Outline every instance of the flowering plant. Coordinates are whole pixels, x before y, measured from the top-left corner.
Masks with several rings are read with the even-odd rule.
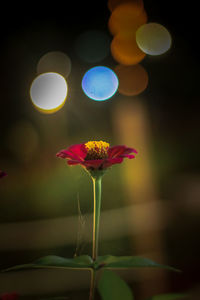
[[[101,188],[102,178],[108,168],[116,164],[122,163],[125,158],[131,159],[135,158],[136,150],[123,145],[119,145],[110,147],[109,143],[102,141],[90,141],[86,143],[76,144],[71,146],[58,152],[56,156],[67,160],[68,165],[81,165],[89,174],[93,183],[94,206],[93,221],[93,231],[92,256],[86,255],[82,255],[71,258],[65,258],[53,255],[43,257],[31,263],[12,267],[3,271],[9,271],[29,269],[40,268],[53,268],[85,270],[91,271],[91,279],[89,296],[89,300],[94,300],[96,288],[97,287],[100,295],[103,300],[133,300],[134,298],[130,287],[113,271],[117,269],[121,269],[142,268],[146,267],[155,268],[162,268],[173,271],[180,271],[175,268],[157,263],[147,258],[136,256],[117,256],[109,255],[99,256],[98,251],[99,229],[100,221],[101,199]],[[181,299],[186,296],[182,294],[167,294],[163,295],[158,295],[148,300],[162,300],[166,299],[170,300]],[[100,270],[103,271],[100,278],[97,283],[97,274]]]
[[[125,157],[131,159],[136,157],[132,153],[138,154],[135,149],[131,148],[121,145],[110,147],[109,143],[101,141],[90,141],[83,144],[79,144],[73,145],[68,148],[61,151],[57,153],[57,156],[65,159],[66,157],[68,165],[75,165],[80,164],[84,169],[88,171],[93,181],[94,197],[94,211],[93,234],[93,246],[92,259],[95,261],[98,255],[98,242],[99,224],[101,201],[101,181],[102,177],[107,169],[113,165],[117,164],[122,162]]]

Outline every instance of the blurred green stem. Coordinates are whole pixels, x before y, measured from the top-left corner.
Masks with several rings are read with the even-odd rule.
[[[90,289],[90,293],[89,300],[94,300],[95,289],[96,275],[96,270],[92,269],[91,272],[91,280]]]
[[[93,223],[93,240],[92,253],[92,257],[94,261],[97,259],[98,253],[98,248],[99,230],[100,217],[101,201],[101,183],[102,177],[92,177],[93,183],[94,202],[94,206]]]
[[[100,219],[101,199],[101,183],[102,177],[100,176],[92,176],[93,184],[94,205],[93,222],[93,228],[92,257],[93,261],[95,261],[97,259],[98,255],[98,250],[99,230]],[[96,271],[97,270],[93,269],[91,271],[91,276],[90,295],[89,300],[93,300],[94,299],[95,289],[96,275]]]

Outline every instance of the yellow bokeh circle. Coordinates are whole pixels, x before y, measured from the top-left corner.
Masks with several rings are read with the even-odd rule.
[[[136,32],[136,41],[139,48],[145,53],[151,55],[159,55],[165,53],[171,46],[172,41],[171,36],[169,32],[163,25],[156,23],[147,23],[138,28]]]

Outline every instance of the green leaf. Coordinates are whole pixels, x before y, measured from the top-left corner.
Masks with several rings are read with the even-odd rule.
[[[183,299],[188,297],[189,296],[185,294],[175,293],[172,293],[168,294],[162,294],[154,296],[153,296],[147,300],[170,300]]]
[[[175,269],[175,268],[157,263],[147,258],[145,258],[137,256],[115,256],[108,255],[104,256],[99,256],[97,260],[94,265],[95,269],[102,268],[100,267],[109,268],[121,269],[126,268],[142,268],[146,267],[157,268],[162,268],[178,272],[180,272],[180,270]]]
[[[98,282],[98,290],[101,296],[102,300],[133,300],[134,298],[131,290],[125,281],[122,279],[115,273],[109,270],[104,270],[102,275],[99,281]]]
[[[55,268],[76,269],[85,269],[92,268],[93,266],[93,262],[90,256],[86,255],[79,256],[72,258],[65,258],[57,256],[51,255],[50,256],[46,256],[41,258],[37,260],[32,263],[28,264],[19,265],[3,270],[4,272],[9,271],[13,271],[29,269],[42,268]]]

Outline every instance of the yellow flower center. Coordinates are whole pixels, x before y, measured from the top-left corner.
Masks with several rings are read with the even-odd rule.
[[[102,141],[90,141],[86,143],[85,142],[86,151],[87,149],[87,154],[85,159],[88,160],[103,159],[108,157],[108,156],[107,152],[109,147],[109,143]]]

